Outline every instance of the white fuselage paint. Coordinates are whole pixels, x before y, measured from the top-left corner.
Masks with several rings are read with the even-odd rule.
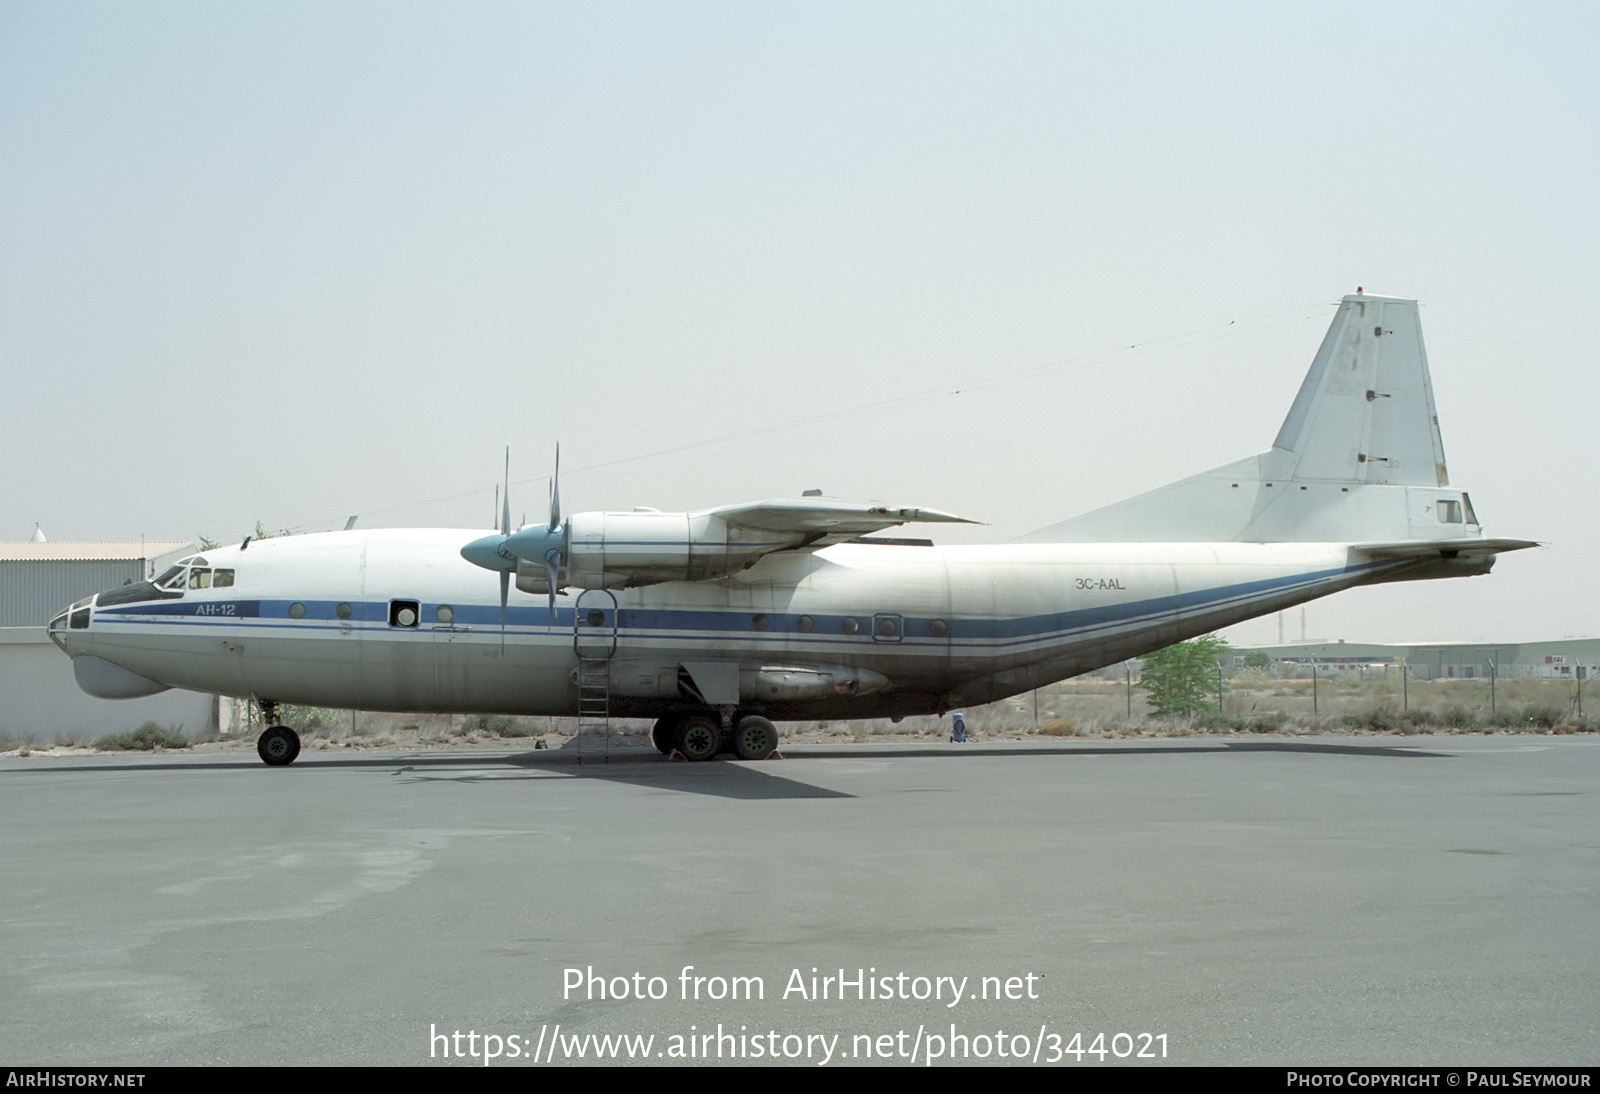
[[[749,703],[774,718],[863,717],[937,712],[1010,695],[1356,585],[1413,576],[1417,562],[1374,560],[1338,543],[1028,544],[937,547],[843,544],[816,552],[771,554],[734,578],[583,594],[577,631],[604,645],[615,621],[617,662],[645,675],[687,662],[861,670],[888,680],[872,692]],[[95,608],[90,626],[61,634],[69,655],[90,654],[163,685],[280,701],[360,709],[575,714],[574,590],[560,596],[552,625],[545,598],[512,591],[503,631],[497,581],[458,553],[478,531],[409,529],[341,532],[278,538],[204,552],[210,566],[236,570],[233,587],[187,591],[180,597]],[[675,705],[663,698],[629,697],[619,680],[612,713],[655,716]],[[392,625],[392,602],[418,601],[417,626]],[[603,611],[598,629],[586,622],[591,607]]]

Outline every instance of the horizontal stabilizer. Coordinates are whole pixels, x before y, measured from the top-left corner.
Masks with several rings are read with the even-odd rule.
[[[1384,543],[1354,543],[1351,549],[1375,558],[1396,558],[1459,557],[1489,555],[1540,546],[1536,541],[1502,538],[1480,538],[1474,539],[1413,540]]]

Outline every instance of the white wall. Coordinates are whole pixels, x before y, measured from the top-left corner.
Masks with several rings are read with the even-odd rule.
[[[193,737],[213,733],[217,723],[217,697],[208,694],[176,689],[140,699],[106,700],[91,697],[77,686],[70,659],[49,640],[44,627],[0,628],[0,738],[27,738],[41,740],[76,738],[87,741],[109,733],[135,729],[147,721],[177,728]]]

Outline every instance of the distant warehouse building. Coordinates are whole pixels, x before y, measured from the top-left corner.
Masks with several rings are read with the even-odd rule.
[[[1351,671],[1403,665],[1413,679],[1475,679],[1494,675],[1500,679],[1515,678],[1593,679],[1600,670],[1600,638],[1569,638],[1525,643],[1415,643],[1388,645],[1369,643],[1315,642],[1255,647],[1235,653],[1261,652],[1282,665],[1314,665],[1321,669]]]
[[[78,688],[71,661],[48,638],[48,620],[75,601],[115,586],[148,578],[194,548],[188,542],[44,542],[40,536],[36,542],[0,542],[0,737],[52,740],[66,738],[88,739],[137,727],[148,721],[180,728],[191,736],[213,732],[218,724],[216,696],[176,689],[136,700],[104,700],[91,697]]]

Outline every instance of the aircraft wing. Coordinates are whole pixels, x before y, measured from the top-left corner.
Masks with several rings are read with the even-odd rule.
[[[516,576],[517,588],[525,592],[545,593],[570,586],[586,589],[628,588],[659,583],[716,579],[747,569],[763,556],[781,551],[811,551],[909,522],[977,523],[939,510],[845,502],[809,496],[796,499],[773,499],[692,512],[664,512],[643,507],[630,512],[581,512],[554,526],[529,525],[513,533],[481,537],[461,547],[461,556],[475,565]]]
[[[809,497],[797,499],[772,499],[711,509],[709,515],[723,521],[729,528],[757,532],[769,538],[774,534],[788,534],[797,538],[796,549],[814,549],[911,522],[944,523],[980,523],[969,519],[934,509],[886,506],[872,503],[843,502]]]
[[[1382,543],[1358,543],[1352,545],[1352,549],[1376,558],[1478,557],[1540,546],[1536,541],[1502,538],[1454,538],[1435,540],[1411,540]]]

